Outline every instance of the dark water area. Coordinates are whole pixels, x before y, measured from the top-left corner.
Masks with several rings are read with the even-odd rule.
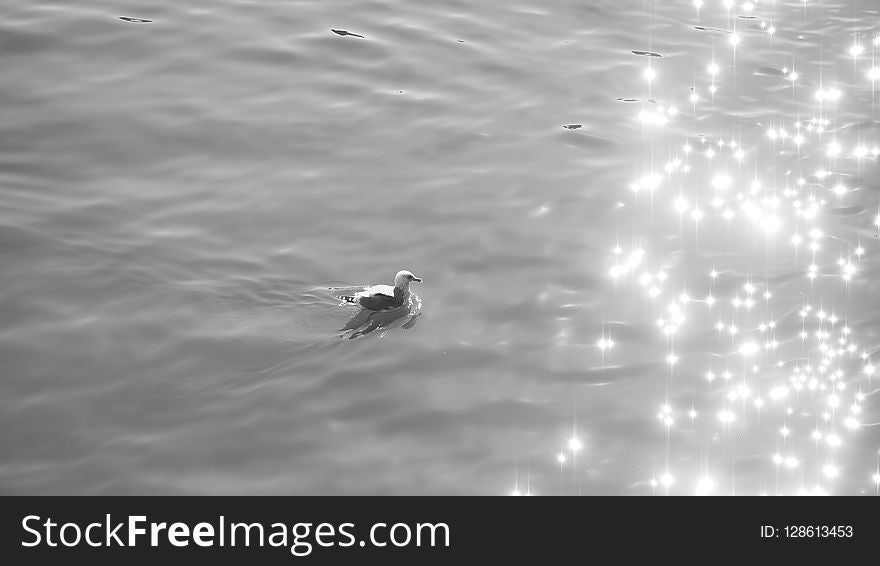
[[[880,241],[880,134],[880,8],[868,1],[668,2],[637,1],[476,3],[456,1],[14,2],[0,4],[0,494],[492,494],[581,495],[878,494],[880,417],[875,370],[880,339]],[[358,311],[333,296],[328,287],[391,282],[400,268],[420,275],[409,311],[357,336],[341,331]]]

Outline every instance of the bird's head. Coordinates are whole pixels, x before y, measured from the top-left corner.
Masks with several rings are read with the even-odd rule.
[[[422,282],[421,278],[417,277],[411,272],[407,270],[401,270],[396,274],[394,282],[395,286],[406,290],[411,282]]]

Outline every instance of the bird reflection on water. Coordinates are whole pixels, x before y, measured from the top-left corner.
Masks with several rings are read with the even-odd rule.
[[[417,320],[420,315],[421,300],[415,295],[411,295],[407,303],[399,307],[383,311],[373,311],[363,307],[340,329],[342,338],[346,336],[350,339],[369,334],[380,328],[387,329],[398,327],[404,329],[410,329],[415,326]],[[400,321],[402,324],[397,325]]]

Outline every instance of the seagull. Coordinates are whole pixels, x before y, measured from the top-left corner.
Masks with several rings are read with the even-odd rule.
[[[359,290],[351,294],[337,295],[335,296],[347,303],[356,304],[370,311],[380,311],[403,306],[408,299],[410,294],[409,286],[411,282],[422,282],[422,279],[407,270],[400,270],[394,278],[394,286],[386,285],[376,285],[363,288],[358,287],[346,289],[349,291]],[[336,288],[337,292],[343,290]]]

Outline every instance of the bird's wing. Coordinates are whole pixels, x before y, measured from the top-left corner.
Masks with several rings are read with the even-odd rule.
[[[379,294],[384,295],[391,297],[395,297],[395,287],[388,285],[381,284],[367,287],[359,294],[370,295],[375,295]]]
[[[335,298],[339,299],[346,303],[357,304],[359,299],[359,295],[363,293],[367,287],[365,286],[352,286],[348,287],[330,287],[329,290]]]
[[[396,295],[394,287],[386,285],[376,285],[356,294],[354,298],[357,303],[370,310],[382,310],[402,305],[402,299]]]
[[[341,298],[349,297],[353,297],[358,294],[366,290],[368,286],[361,285],[359,286],[337,287],[329,287],[328,290],[335,296]]]

